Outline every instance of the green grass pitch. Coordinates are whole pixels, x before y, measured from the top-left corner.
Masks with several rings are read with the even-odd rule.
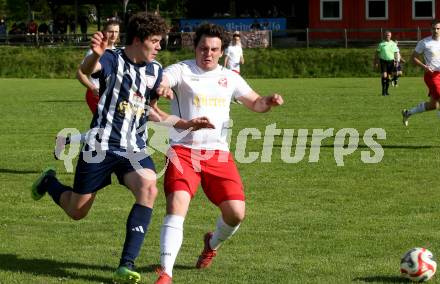
[[[213,229],[219,212],[206,198],[201,190],[193,201],[185,223],[184,240],[174,271],[174,283],[406,283],[399,276],[399,261],[402,254],[411,247],[423,246],[440,256],[440,227],[439,142],[440,120],[435,111],[411,117],[407,129],[402,125],[400,111],[427,99],[423,78],[403,78],[398,88],[391,88],[389,97],[380,97],[380,78],[250,80],[250,85],[263,96],[276,91],[284,96],[285,105],[265,114],[252,113],[239,105],[230,106],[234,124],[231,147],[235,152],[238,132],[246,128],[255,128],[263,135],[267,126],[275,123],[280,130],[273,143],[263,143],[263,137],[253,139],[248,135],[245,157],[256,151],[260,158],[252,163],[237,163],[245,186],[247,201],[247,216],[238,233],[221,248],[210,270],[199,271],[194,268],[197,257],[202,249],[202,237],[205,232]],[[0,79],[0,104],[2,112],[0,128],[0,283],[111,283],[111,276],[118,263],[124,236],[126,218],[133,202],[132,194],[116,183],[100,191],[88,216],[80,221],[71,221],[47,196],[38,202],[31,200],[29,190],[31,184],[45,165],[56,165],[61,181],[72,185],[74,175],[65,171],[62,162],[53,160],[52,150],[56,133],[66,127],[75,127],[82,131],[88,128],[91,115],[84,101],[84,89],[76,80],[48,80]],[[156,278],[154,268],[159,262],[159,233],[164,214],[164,196],[160,194],[156,203],[152,223],[137,264],[143,278],[141,283],[153,283]],[[346,128],[355,129],[359,134],[359,148],[343,158],[344,167],[336,164],[334,137],[338,131]],[[308,129],[305,157],[296,163],[288,163],[282,160],[283,139],[293,132],[292,157],[295,152],[298,129]],[[363,163],[362,152],[374,153],[363,139],[366,131],[372,128],[383,128],[387,139],[376,139],[384,153],[380,163]],[[313,131],[333,129],[333,137],[322,139],[318,161],[310,162]],[[261,162],[261,156],[264,149],[271,153],[270,162]],[[153,157],[159,169],[163,164],[163,157],[155,153]],[[161,100],[159,105],[168,110],[168,102]],[[440,277],[435,277],[430,283],[440,283]],[[163,177],[157,183],[161,190]]]

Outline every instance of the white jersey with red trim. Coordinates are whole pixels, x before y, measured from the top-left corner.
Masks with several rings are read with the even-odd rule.
[[[188,60],[171,65],[164,70],[164,74],[168,79],[170,86],[177,93],[171,104],[172,108],[172,114],[184,119],[189,120],[198,117],[204,116],[208,117],[211,123],[215,125],[215,129],[203,129],[191,132],[183,137],[179,134],[185,130],[171,131],[170,140],[170,145],[180,145],[196,149],[220,150],[229,151],[228,142],[228,134],[232,126],[230,122],[230,104],[232,97],[236,98],[250,94],[252,89],[241,76],[219,65],[213,71],[204,71],[197,66],[195,60]]]
[[[418,42],[416,47],[415,50],[418,54],[423,54],[424,56],[426,66],[427,64],[432,70],[436,71],[440,71],[440,40],[435,40],[430,36],[425,38]]]
[[[229,57],[228,63],[227,64],[227,68],[229,68],[229,69],[237,72],[240,73],[240,60],[243,55],[243,51],[241,46],[237,44],[237,45],[229,45],[225,51],[225,55]]]

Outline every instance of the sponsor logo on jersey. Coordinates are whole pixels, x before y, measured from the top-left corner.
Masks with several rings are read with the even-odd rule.
[[[227,78],[225,77],[223,78],[221,78],[218,82],[218,84],[222,87],[227,88]]]

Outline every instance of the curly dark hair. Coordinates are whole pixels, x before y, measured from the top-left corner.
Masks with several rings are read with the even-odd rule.
[[[126,44],[128,45],[132,44],[135,37],[136,37],[143,41],[150,36],[155,35],[164,35],[167,33],[168,29],[167,25],[165,21],[161,16],[148,13],[144,12],[140,12],[132,16],[129,21],[127,26],[126,39]]]
[[[205,23],[203,24],[202,24],[197,28],[195,32],[196,34],[194,40],[194,47],[196,48],[198,44],[203,36],[212,37],[219,37],[222,43],[221,49],[222,51],[226,49],[230,42],[230,37],[222,26],[210,23]]]

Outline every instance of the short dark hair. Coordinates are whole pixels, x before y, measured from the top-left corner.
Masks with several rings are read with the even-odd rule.
[[[112,18],[105,22],[103,26],[103,30],[105,30],[110,26],[120,26],[120,21],[116,19]]]
[[[127,32],[126,43],[127,45],[132,44],[135,37],[139,38],[139,40],[143,41],[150,36],[155,35],[165,35],[168,29],[167,25],[165,21],[161,16],[148,13],[144,12],[140,12],[132,16],[129,21],[127,27]]]
[[[195,33],[196,33],[194,40],[194,47],[196,48],[198,44],[203,36],[213,37],[217,37],[221,40],[222,44],[221,48],[222,52],[228,46],[230,41],[229,37],[227,33],[223,27],[219,25],[210,23],[204,23],[206,24],[202,24],[196,29]]]
[[[438,24],[440,23],[440,20],[436,19],[434,19],[433,21],[432,19],[431,26],[432,27],[433,27]]]

